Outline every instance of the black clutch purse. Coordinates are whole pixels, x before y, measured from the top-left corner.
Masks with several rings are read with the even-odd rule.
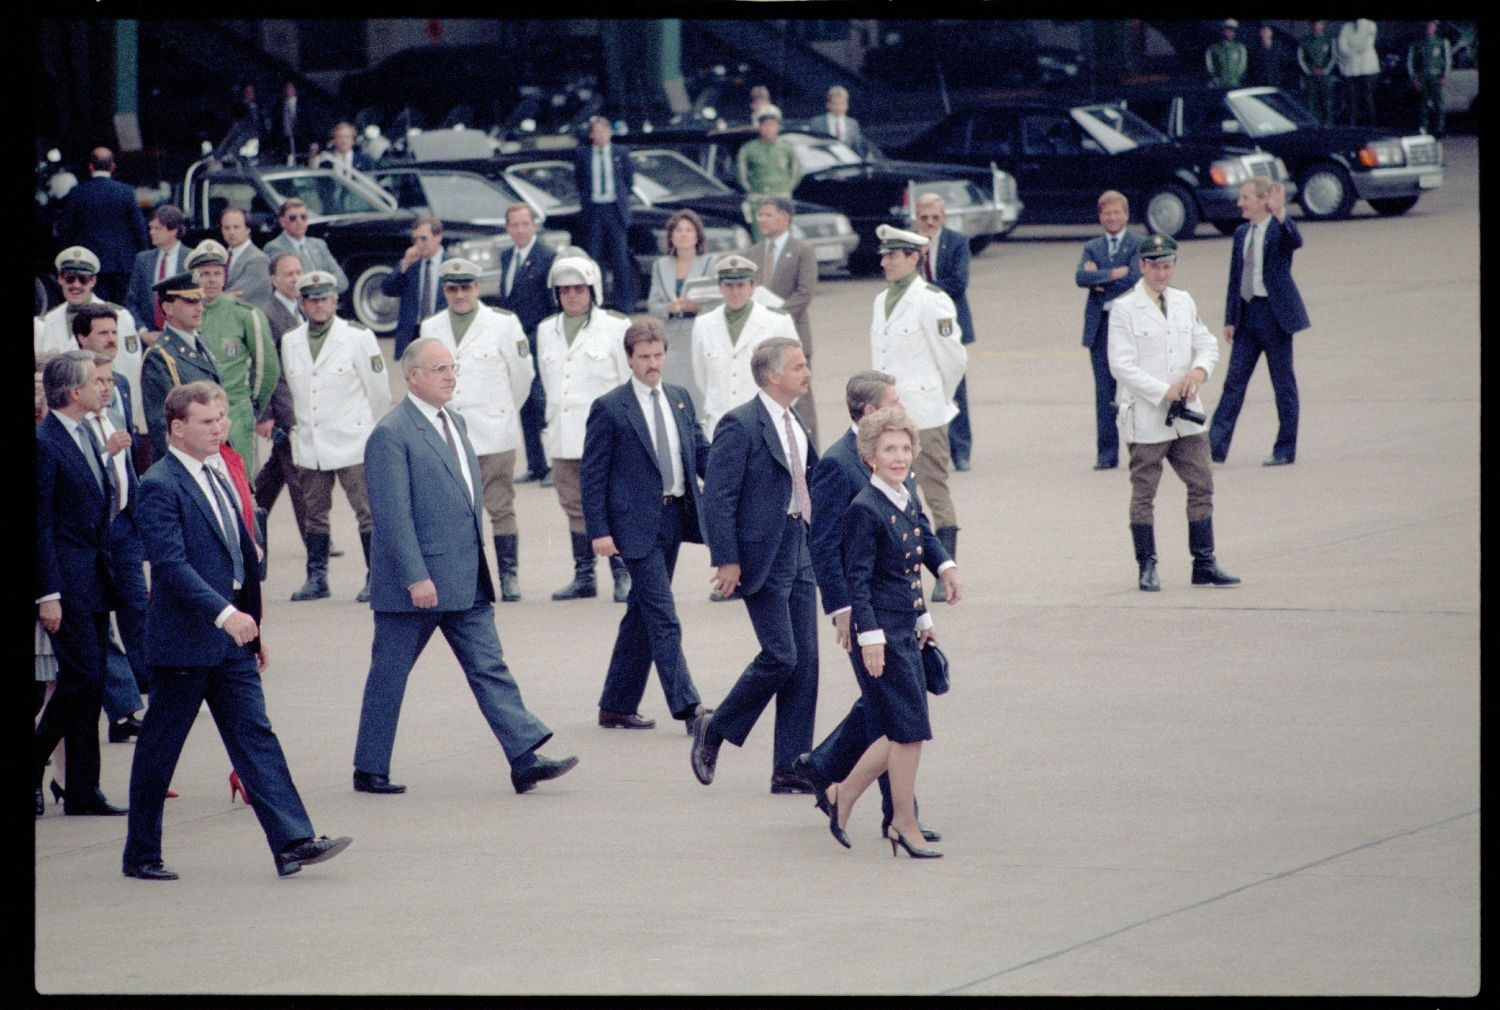
[[[929,643],[921,649],[921,653],[927,689],[932,695],[943,695],[950,689],[949,664],[945,655],[935,643]]]

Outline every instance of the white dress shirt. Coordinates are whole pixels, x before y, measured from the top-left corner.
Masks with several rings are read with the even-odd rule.
[[[452,434],[453,443],[457,447],[458,462],[471,506],[474,502],[473,483],[473,476],[469,468],[466,452],[451,413],[443,411],[448,414],[446,421],[447,428]],[[444,432],[444,422],[438,418],[439,408],[408,392],[407,399],[417,408],[433,427],[446,447],[448,439]]]
[[[664,389],[659,385],[656,389],[666,429],[671,458],[672,486],[669,494],[676,497],[686,493],[681,456],[681,444],[677,425],[670,420],[674,406],[668,399]],[[653,449],[657,444],[657,434],[651,395],[653,389],[633,376],[630,382],[636,398],[644,414]]]
[[[613,203],[616,199],[612,154],[612,145],[606,144],[601,148],[594,144],[590,155],[592,164],[591,177],[593,181],[592,190],[594,203]]]
[[[772,418],[779,442],[790,467],[792,458],[787,441],[785,414],[790,414],[790,408],[782,406],[762,390],[756,394]],[[796,416],[792,414],[791,421],[792,434],[796,441],[798,457],[803,465],[805,479],[808,461],[808,451],[806,434]],[[787,510],[788,515],[800,513],[794,488]]]
[[[1267,297],[1263,274],[1264,262],[1264,248],[1265,236],[1270,218],[1268,217],[1257,223],[1252,223],[1247,233],[1247,245],[1244,255],[1244,269],[1251,271],[1253,293],[1255,297]]]
[[[171,445],[168,449],[184,466],[207,498],[211,510],[220,524],[220,528],[232,536],[238,536],[239,509],[233,504],[236,494],[225,470],[222,458],[215,454],[202,462]],[[218,495],[222,488],[216,490],[211,483],[212,477],[204,471],[210,465],[214,465],[216,470],[229,484],[229,490],[226,495],[231,503],[231,515],[227,517],[220,512]],[[222,629],[228,618],[238,610],[231,602],[215,618],[214,625]],[[253,560],[245,557],[244,562],[248,566]],[[241,584],[235,583],[234,588],[239,590]]]
[[[129,454],[128,450],[123,450],[111,456],[107,456],[108,464],[113,470],[119,511],[123,511],[128,503],[128,478],[126,470],[126,458]],[[107,455],[109,438],[117,430],[105,411],[86,415],[86,419],[100,438],[100,444],[104,447]],[[111,390],[112,398],[117,395],[117,390]]]

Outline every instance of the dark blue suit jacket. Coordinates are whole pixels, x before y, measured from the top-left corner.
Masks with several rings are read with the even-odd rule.
[[[246,574],[240,591],[233,589],[233,566],[230,548],[207,495],[170,450],[154,463],[141,482],[136,518],[146,558],[152,566],[144,645],[147,663],[153,667],[211,667],[258,652],[259,639],[240,647],[213,621],[229,603],[260,621],[261,614],[260,588],[254,542],[237,510],[235,526]]]
[[[851,636],[882,628],[875,611],[900,612],[904,629],[910,627],[925,609],[920,581],[912,570],[919,560],[909,537],[915,532],[921,533],[920,514],[914,508],[904,515],[877,487],[867,484],[850,504],[844,518],[847,531],[844,562],[852,610],[850,628]]]
[[[421,612],[411,601],[410,586],[432,578],[438,593],[437,611],[466,611],[481,601],[494,601],[493,584],[482,547],[483,502],[479,463],[460,414],[450,411],[457,440],[466,457],[472,481],[466,494],[461,470],[446,441],[407,396],[381,419],[366,442],[364,462],[369,503],[374,523],[370,562],[371,608],[378,612]]]
[[[516,314],[523,329],[532,343],[533,355],[535,352],[535,331],[540,321],[556,311],[547,282],[547,277],[556,255],[555,251],[538,241],[515,278],[510,295],[501,299],[500,305]],[[500,260],[501,289],[516,251],[513,247],[502,252]]]
[[[58,228],[59,238],[63,246],[80,245],[87,247],[99,258],[101,273],[125,273],[132,270],[137,252],[149,246],[145,221],[132,187],[103,175],[94,175],[68,193],[62,204]]]
[[[79,445],[56,415],[50,414],[35,429],[36,498],[35,503],[35,579],[33,599],[60,592],[62,608],[87,614],[113,609],[113,587],[108,572],[109,551],[107,536],[109,517],[108,502]]]
[[[138,329],[143,332],[154,329],[155,309],[156,302],[152,286],[157,282],[156,273],[158,250],[153,246],[137,254],[133,265],[124,307],[132,313]],[[175,265],[168,263],[165,276],[170,277],[182,272],[190,250],[184,243],[178,242]]]
[[[948,294],[956,306],[958,322],[961,329],[961,342],[966,345],[975,341],[972,318],[966,292],[969,280],[971,254],[966,236],[949,228],[943,228],[940,234],[937,260],[934,266],[934,283]]]
[[[1288,334],[1294,334],[1310,325],[1301,296],[1291,274],[1293,254],[1303,244],[1300,232],[1291,217],[1280,223],[1273,215],[1268,219],[1263,248],[1263,279],[1271,309],[1279,327]],[[1243,305],[1240,295],[1244,262],[1244,247],[1250,224],[1247,220],[1236,230],[1229,273],[1225,312],[1225,326],[1238,326]]]
[[[417,260],[404,271],[398,267],[383,278],[380,285],[382,293],[389,297],[400,299],[398,323],[395,332],[398,358],[406,345],[418,338],[420,325],[424,318],[421,314],[421,260]],[[429,272],[429,281],[434,293],[434,314],[448,306],[436,267],[430,267]]]
[[[1102,316],[1104,303],[1124,294],[1136,285],[1141,277],[1139,250],[1142,238],[1127,231],[1122,234],[1119,249],[1113,257],[1108,254],[1108,236],[1100,235],[1087,242],[1077,267],[1076,282],[1078,286],[1089,289],[1085,310],[1082,344],[1088,348],[1093,346]],[[1114,281],[1107,279],[1110,271],[1122,265],[1128,265],[1129,271],[1126,276]],[[1097,265],[1095,270],[1085,269],[1089,261]],[[1101,285],[1104,291],[1092,290]]]
[[[810,495],[814,506],[810,537],[810,551],[825,615],[851,605],[842,556],[847,512],[851,503],[870,483],[871,471],[858,456],[855,432],[851,430],[828,448],[814,466],[810,479]],[[929,520],[922,512],[914,475],[909,473],[906,482],[906,490],[917,501],[922,532],[923,562],[933,574],[950,558],[934,534]]]
[[[610,146],[615,175],[615,204],[625,224],[629,224],[631,216],[631,191],[633,183],[633,165],[625,148],[613,142]],[[586,143],[574,150],[574,162],[575,180],[584,216],[590,215],[595,206],[592,200],[592,163],[594,147],[593,143]]]
[[[712,565],[739,564],[741,568],[740,595],[751,595],[762,587],[788,527],[788,506],[793,494],[792,475],[773,420],[758,395],[726,413],[718,423],[710,449],[702,505],[703,529]],[[817,454],[809,434],[807,467],[810,474],[817,460]]]
[[[581,462],[580,477],[587,532],[590,539],[609,535],[624,558],[643,558],[658,546],[658,520],[662,511],[663,488],[649,426],[630,381],[595,399],[590,407]],[[662,383],[663,413],[676,421],[688,516],[684,523],[684,540],[701,543],[698,518],[698,480],[706,469],[709,447],[696,418],[691,398],[684,388]]]

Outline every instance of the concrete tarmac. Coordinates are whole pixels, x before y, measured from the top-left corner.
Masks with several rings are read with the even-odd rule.
[[[272,512],[265,687],[270,715],[318,832],[355,838],[340,858],[279,880],[252,811],[226,800],[229,762],[206,712],[188,741],[165,812],[164,859],[183,879],[153,884],[120,876],[124,818],[67,818],[54,806],[35,824],[35,988],[46,994],[1227,994],[1467,996],[1479,990],[1479,348],[1477,140],[1447,140],[1448,181],[1405,216],[1307,224],[1294,269],[1314,326],[1295,338],[1303,423],[1296,465],[1263,470],[1277,422],[1264,364],[1254,377],[1227,465],[1215,467],[1218,560],[1245,581],[1234,589],[1190,588],[1182,484],[1167,474],[1156,504],[1162,592],[1139,593],[1127,521],[1127,471],[1093,472],[1092,381],[1080,334],[1084,295],[1071,280],[1088,228],[1029,228],[975,258],[970,292],[979,338],[969,349],[974,468],[953,478],[966,599],[935,614],[955,686],[931,705],[934,732],[918,774],[923,820],[943,832],[943,860],[891,859],[873,790],[852,815],[852,852],[837,846],[807,796],[769,796],[771,713],[741,749],[724,746],[713,786],[699,786],[688,767],[689,743],[652,680],[640,711],[659,723],[647,733],[597,728],[596,701],[622,606],[602,599],[554,604],[547,596],[571,577],[565,522],[551,489],[518,487],[523,602],[496,606],[499,631],[527,703],[557,734],[544,753],[581,757],[577,771],[521,797],[445,643],[435,640],[411,677],[391,772],[410,792],[386,798],[351,791],[351,760],[372,631],[370,609],[352,602],[364,576],[352,510],[335,494],[332,600],[291,605],[304,559],[286,503]],[[721,700],[757,647],[742,605],[709,603],[707,551],[685,546],[675,580],[687,658],[707,704]],[[825,440],[842,431],[842,382],[868,363],[868,325],[877,279],[824,281],[813,304],[814,378]],[[1230,244],[1207,227],[1182,247],[1176,277],[1219,335]],[[819,740],[858,695],[847,661],[822,623]],[[133,745],[104,745],[103,791],[124,804]],[[1214,407],[1229,357],[1221,338],[1221,361],[1203,396]]]

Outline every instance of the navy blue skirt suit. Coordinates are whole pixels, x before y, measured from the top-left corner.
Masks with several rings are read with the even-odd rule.
[[[856,495],[844,516],[844,562],[851,607],[851,633],[855,671],[868,713],[870,732],[882,734],[895,743],[908,743],[931,739],[924,670],[916,638],[917,620],[926,613],[921,582],[923,528],[914,499],[903,513],[873,482]],[[882,677],[870,677],[865,667],[856,636],[879,628],[885,636],[885,659]]]

